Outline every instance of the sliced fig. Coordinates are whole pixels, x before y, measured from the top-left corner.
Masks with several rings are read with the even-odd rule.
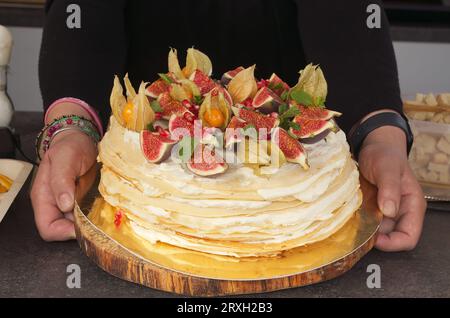
[[[161,79],[158,79],[146,88],[146,95],[154,99],[157,99],[162,93],[169,92],[170,90],[170,84]]]
[[[325,108],[319,107],[313,107],[315,106],[307,107],[302,105],[298,105],[295,103],[291,103],[292,108],[293,107],[297,107],[300,111],[300,116],[305,119],[324,120],[328,120],[332,118],[341,116],[342,114],[340,112],[329,110]]]
[[[275,127],[277,127],[279,123],[279,119],[272,116],[263,114],[255,111],[249,110],[244,108],[232,107],[232,109],[235,115],[245,122],[254,126],[256,130],[266,129],[268,134],[269,134],[271,130]]]
[[[229,83],[240,71],[244,70],[244,67],[240,66],[223,74],[220,83],[225,86],[229,84]]]
[[[183,106],[184,105],[180,102],[176,100],[171,97],[170,93],[166,92],[159,96],[157,100],[158,100],[159,104],[162,109],[162,118],[167,119],[168,121],[173,114],[182,115],[186,112],[189,112],[187,108]]]
[[[168,126],[170,134],[172,139],[177,140],[178,140],[185,136],[194,136],[194,122],[191,120],[182,115],[173,114],[170,118]]]
[[[284,92],[289,90],[290,88],[288,84],[287,84],[279,77],[274,73],[273,73],[269,79],[269,87],[271,87],[274,92],[279,96],[281,96],[283,93]]]
[[[307,158],[307,154],[305,150],[299,141],[292,137],[288,132],[278,126],[277,128],[273,129],[272,134],[272,140],[279,148],[283,153],[285,157],[288,162],[297,163],[301,165],[305,170],[309,169],[309,166]]]
[[[298,138],[304,140],[302,139],[307,139],[312,138],[326,131],[326,130],[330,131],[335,129],[335,123],[330,120],[322,120],[306,119],[299,115],[294,118],[293,122],[299,125],[299,129],[298,130],[291,128],[290,132]]]
[[[216,83],[209,77],[201,71],[199,70],[195,70],[192,74],[189,79],[197,85],[197,86],[200,90],[201,95],[205,95],[206,94],[216,87]]]
[[[242,128],[244,128],[247,124],[246,122],[240,119],[236,116],[233,116],[225,131],[225,147],[227,148],[236,143],[239,143],[244,137],[242,134]]]
[[[140,134],[140,139],[141,149],[144,155],[148,162],[153,163],[159,163],[164,161],[170,156],[172,148],[177,142],[171,139],[168,132],[163,133],[151,132],[147,130],[143,130]]]
[[[274,112],[278,112],[278,108],[283,102],[280,97],[273,92],[272,90],[267,87],[262,87],[256,94],[253,99],[252,106],[256,109],[262,113],[269,114]]]
[[[213,147],[201,144],[199,144],[196,148],[193,155],[189,161],[186,165],[187,169],[195,174],[200,176],[207,177],[216,175],[224,173],[228,169],[228,165],[224,162],[223,158],[218,155]]]

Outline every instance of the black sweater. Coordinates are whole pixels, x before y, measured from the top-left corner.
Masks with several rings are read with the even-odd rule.
[[[257,77],[268,78],[273,71],[291,85],[295,84],[298,78],[298,71],[310,62],[320,64],[328,81],[329,91],[326,107],[345,113],[339,120],[340,126],[346,131],[364,115],[381,108],[389,108],[401,112],[401,103],[396,65],[388,24],[383,11],[381,29],[369,29],[366,24],[368,5],[382,1],[350,0],[343,1],[309,0],[168,0],[161,1],[136,0],[58,0],[47,2],[47,12],[40,57],[39,72],[41,89],[45,109],[55,100],[62,97],[76,97],[84,100],[98,110],[105,124],[110,113],[109,98],[114,74],[124,75],[127,71],[136,86],[141,80],[154,81],[158,73],[167,71],[167,56],[169,47],[177,47],[181,64],[186,49],[193,46],[209,55],[213,63],[213,76],[219,79],[223,72],[241,66],[257,65]],[[81,9],[81,29],[69,29],[66,24],[68,4],[77,3]]]

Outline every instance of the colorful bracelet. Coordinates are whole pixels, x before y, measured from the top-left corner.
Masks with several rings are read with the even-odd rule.
[[[57,100],[52,103],[48,108],[46,112],[44,117],[44,121],[47,122],[48,116],[48,115],[52,109],[63,103],[73,103],[78,105],[86,111],[88,112],[91,117],[92,117],[101,136],[103,136],[103,127],[100,119],[96,111],[88,104],[84,101],[76,98],[70,97],[65,97]]]
[[[66,116],[63,116],[54,120],[43,128],[39,134],[36,139],[36,151],[39,162],[43,157],[45,153],[49,148],[54,137],[60,133],[69,130],[76,129],[81,131],[87,135],[92,138],[95,143],[98,143],[101,138],[101,136],[95,123],[90,120],[80,116],[74,115],[70,115]]]

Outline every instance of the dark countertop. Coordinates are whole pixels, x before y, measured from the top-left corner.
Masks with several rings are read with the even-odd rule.
[[[123,281],[104,272],[93,263],[83,254],[75,241],[60,243],[46,243],[41,240],[34,225],[33,214],[28,194],[30,181],[29,179],[0,225],[0,297],[170,297],[174,295],[154,290]],[[384,253],[374,249],[344,275],[333,280],[310,286],[258,295],[256,297],[450,297],[450,205],[442,204],[447,211],[428,209],[422,239],[415,251],[398,253]],[[24,113],[18,112],[13,123],[22,138],[23,147],[26,153],[31,156],[35,136],[41,121],[41,113]],[[69,264],[78,264],[81,269],[81,289],[69,289],[66,285],[67,276],[66,269]],[[378,264],[381,269],[381,289],[370,289],[365,285],[368,275],[366,271],[369,264]]]

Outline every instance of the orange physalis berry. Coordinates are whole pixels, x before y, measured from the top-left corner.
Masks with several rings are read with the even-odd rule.
[[[124,108],[122,112],[122,117],[126,124],[127,122],[127,124],[131,121],[134,109],[134,106],[132,102],[128,102]]]
[[[123,216],[123,214],[121,210],[118,210],[115,215],[114,220],[114,224],[117,226],[115,227],[119,227],[121,224]]]
[[[224,116],[222,112],[218,109],[211,109],[210,111],[205,112],[204,117],[205,120],[209,126],[214,127],[221,127],[224,123]]]

